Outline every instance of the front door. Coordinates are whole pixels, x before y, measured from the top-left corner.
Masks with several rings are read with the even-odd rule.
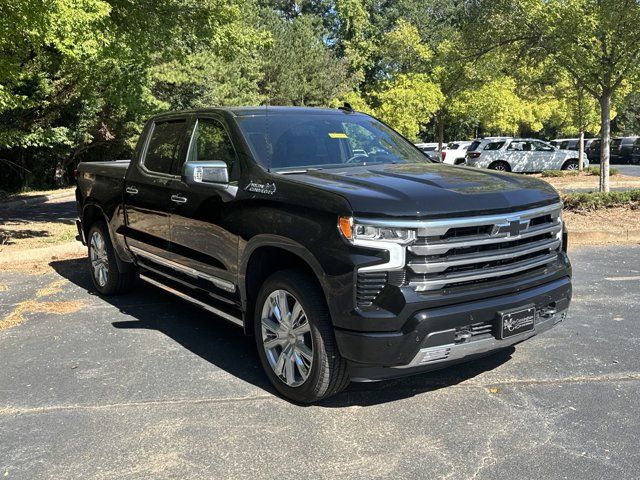
[[[148,126],[147,142],[138,153],[140,160],[132,159],[136,164],[129,168],[125,181],[125,203],[126,225],[125,237],[129,246],[136,255],[141,256],[147,254],[166,257],[170,242],[170,212],[173,206],[169,187],[174,180],[173,167],[186,149],[187,120],[183,118],[172,120],[159,120]]]
[[[557,150],[552,146],[544,142],[533,139],[532,143],[535,154],[533,164],[533,171],[556,170],[560,169],[562,165],[562,160],[566,157],[564,153]]]
[[[188,186],[177,180],[173,182],[171,194],[174,201],[171,217],[171,257],[173,261],[197,272],[199,277],[205,280],[212,291],[229,295],[236,291],[238,255],[238,237],[234,233],[233,223],[238,219],[232,210],[240,171],[240,167],[234,146],[222,119],[213,115],[197,118],[188,151],[187,161],[223,161],[227,163],[230,183],[227,188],[209,185]],[[178,164],[174,172],[177,176],[181,172],[182,164]]]

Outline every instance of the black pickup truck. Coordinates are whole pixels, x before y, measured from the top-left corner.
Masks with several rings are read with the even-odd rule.
[[[131,161],[81,163],[77,170],[78,237],[88,245],[89,265],[96,290],[105,296],[125,292],[138,277],[242,327],[255,341],[265,373],[281,395],[298,402],[313,402],[336,393],[353,381],[373,381],[418,373],[477,358],[526,340],[564,320],[571,296],[571,273],[558,193],[545,182],[528,177],[433,163],[407,140],[373,117],[344,108],[336,110],[286,107],[239,107],[168,113],[151,118],[144,128]]]

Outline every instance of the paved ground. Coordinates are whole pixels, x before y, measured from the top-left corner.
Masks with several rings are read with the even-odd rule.
[[[640,176],[640,165],[617,165],[612,165],[612,167],[619,170],[621,174],[625,175],[636,176]]]
[[[37,222],[52,222],[57,221],[67,223],[74,223],[77,216],[75,197],[67,197],[56,199],[45,203],[37,204],[11,209],[4,209],[0,203],[0,222],[8,220],[16,222],[34,223]]]
[[[575,271],[575,299],[568,320],[555,329],[504,354],[466,366],[387,383],[354,385],[334,399],[313,407],[297,407],[274,395],[259,367],[251,339],[244,338],[237,329],[153,287],[141,287],[131,294],[109,300],[93,294],[83,260],[54,261],[50,272],[36,276],[23,272],[0,272],[0,318],[23,311],[24,323],[0,332],[0,478],[130,479],[193,478],[526,478],[637,479],[640,462],[638,446],[640,394],[639,322],[640,246],[584,248],[573,252]]]

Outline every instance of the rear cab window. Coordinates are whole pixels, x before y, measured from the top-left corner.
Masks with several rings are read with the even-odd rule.
[[[178,162],[184,146],[185,136],[187,126],[186,119],[178,119],[180,120],[160,121],[154,123],[150,136],[145,155],[142,162],[142,167],[150,173],[165,175],[171,175],[173,166]]]

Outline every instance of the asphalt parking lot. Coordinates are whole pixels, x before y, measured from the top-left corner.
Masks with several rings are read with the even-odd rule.
[[[374,384],[354,384],[342,394],[317,406],[297,407],[276,396],[259,367],[252,340],[241,335],[238,329],[153,287],[141,285],[133,294],[103,300],[93,293],[83,259],[53,261],[46,273],[0,272],[0,319],[19,313],[25,321],[0,333],[0,479],[65,478],[69,479],[186,478],[563,478],[598,479],[637,478],[640,462],[638,446],[640,395],[640,323],[640,246],[580,248],[574,251],[575,297],[568,319],[555,329],[516,348],[472,364],[406,379]]]

